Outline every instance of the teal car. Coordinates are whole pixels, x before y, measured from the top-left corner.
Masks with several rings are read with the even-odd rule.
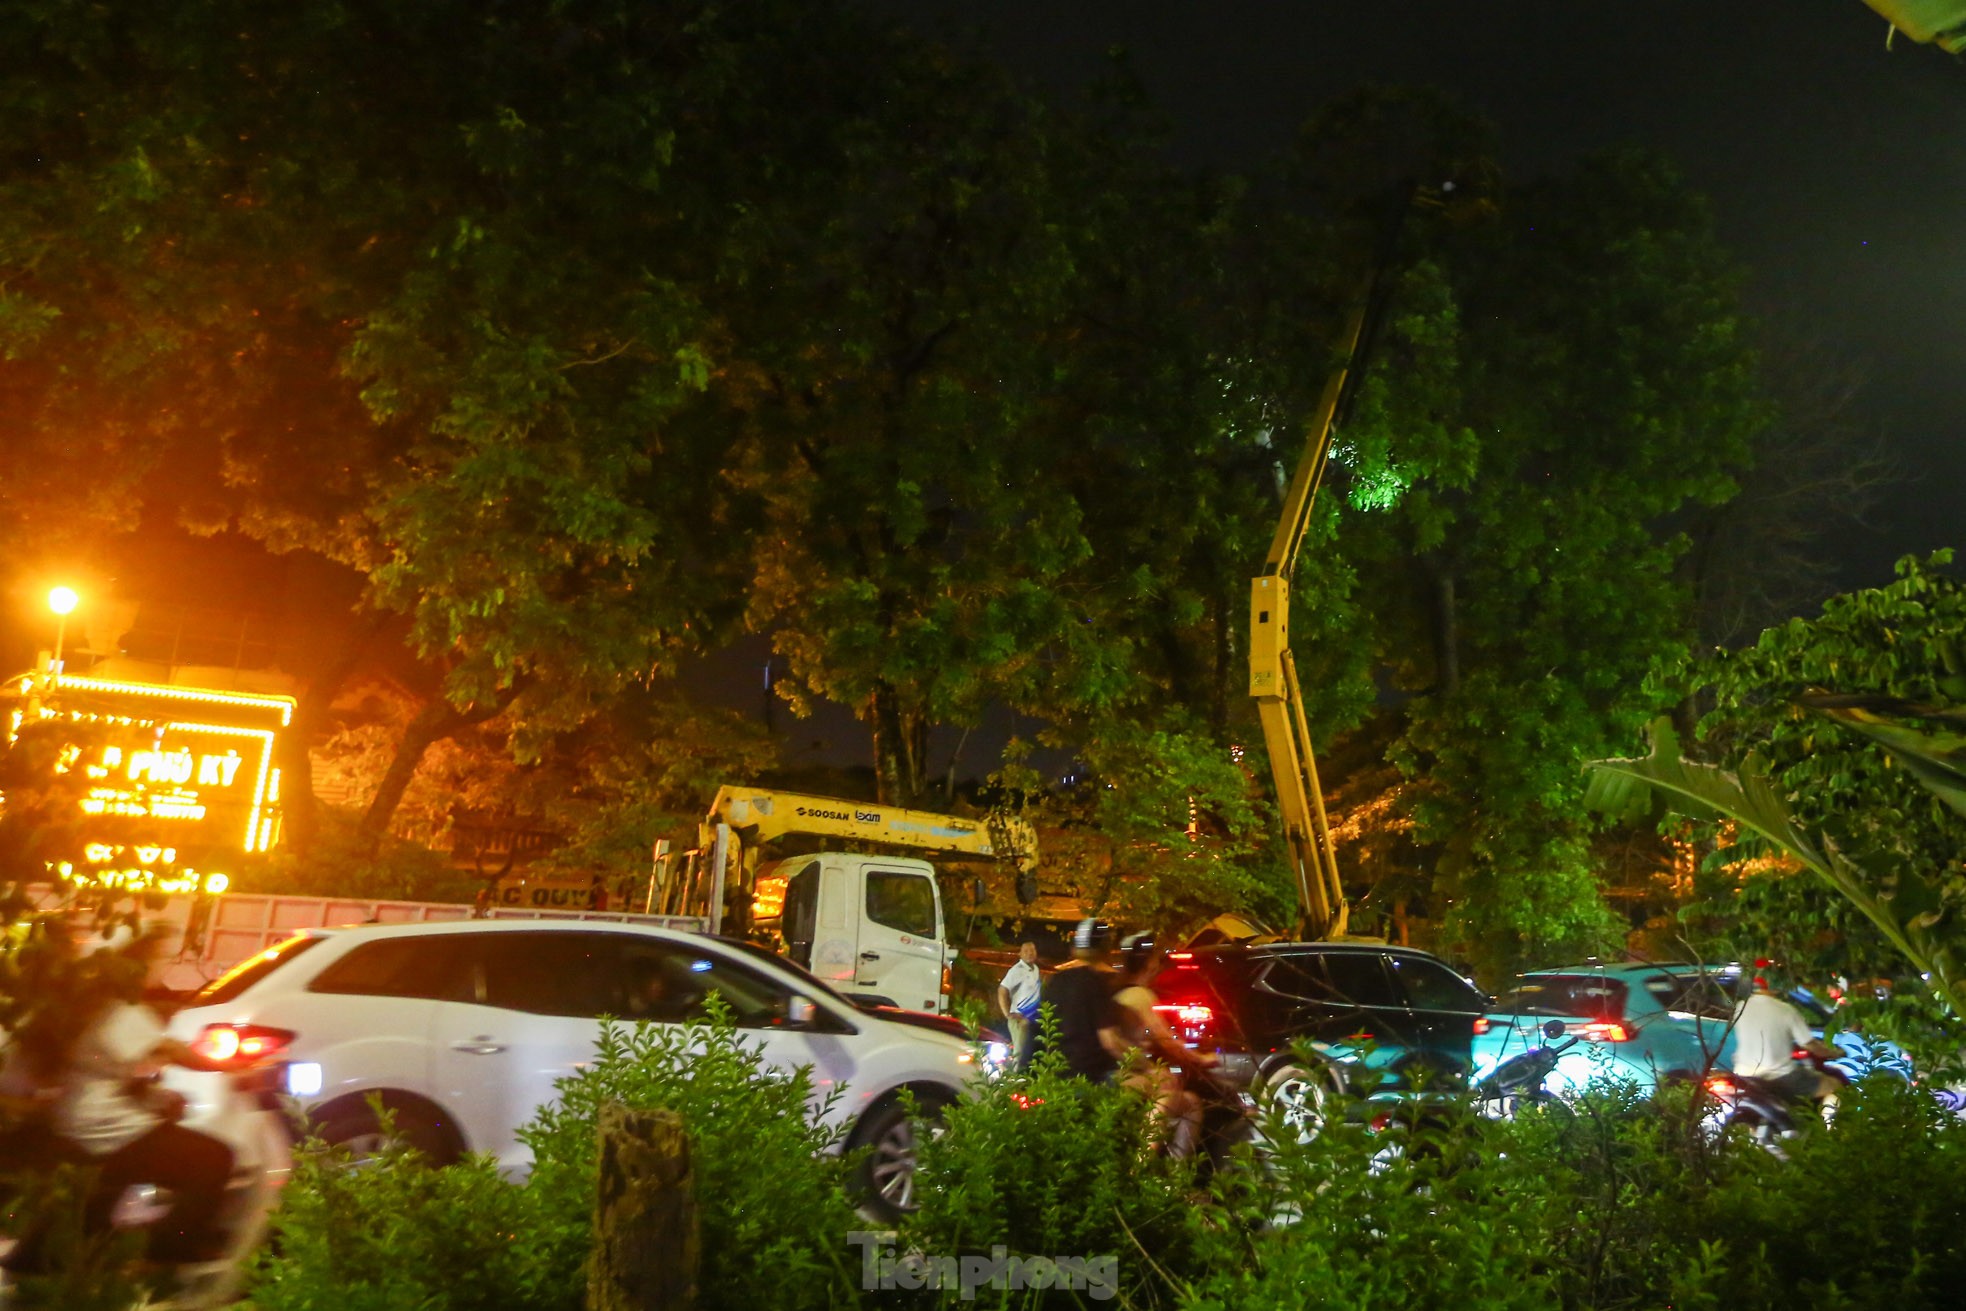
[[[1593,1082],[1627,1083],[1645,1095],[1667,1078],[1696,1078],[1723,1062],[1734,1006],[1730,977],[1721,968],[1688,964],[1588,964],[1524,974],[1494,1004],[1477,1030],[1471,1054],[1476,1079],[1484,1078],[1505,1060],[1548,1042],[1542,1030],[1551,1019],[1563,1021],[1567,1035],[1585,1039],[1563,1053],[1545,1086],[1553,1093],[1577,1092]]]

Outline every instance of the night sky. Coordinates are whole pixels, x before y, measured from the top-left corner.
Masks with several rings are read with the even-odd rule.
[[[1498,124],[1506,170],[1523,181],[1601,148],[1634,143],[1661,148],[1714,203],[1723,237],[1751,271],[1750,308],[1788,321],[1791,333],[1866,372],[1859,419],[1880,431],[1905,474],[1872,514],[1877,531],[1839,537],[1839,581],[1850,587],[1883,583],[1896,556],[1966,542],[1966,379],[1960,333],[1966,314],[1966,64],[1901,38],[1886,52],[1886,23],[1859,0],[1348,0],[1215,0],[868,0],[869,7],[947,37],[974,34],[995,58],[1054,93],[1069,95],[1102,68],[1108,48],[1121,45],[1170,123],[1179,162],[1228,170],[1255,164],[1287,147],[1301,124],[1322,104],[1360,84],[1405,82],[1443,87]]]

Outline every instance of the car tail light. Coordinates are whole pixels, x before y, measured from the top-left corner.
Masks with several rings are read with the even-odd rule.
[[[1155,1006],[1155,1010],[1184,1043],[1193,1046],[1208,1040],[1213,1031],[1215,1018],[1213,1007],[1199,1003],[1162,1003]]]
[[[1710,1092],[1721,1097],[1731,1097],[1738,1093],[1739,1089],[1737,1084],[1724,1077],[1717,1076],[1709,1078],[1706,1082],[1706,1086]]]
[[[1592,1021],[1582,1026],[1581,1033],[1586,1040],[1604,1042],[1622,1042],[1630,1040],[1632,1036],[1630,1032],[1622,1023],[1614,1021]]]
[[[247,1024],[212,1024],[206,1026],[190,1044],[191,1048],[209,1060],[224,1065],[244,1068],[278,1058],[296,1036],[292,1031]]]
[[[1167,953],[1165,959],[1169,961],[1187,961],[1193,959],[1193,953],[1188,951],[1172,951]]]
[[[1491,1029],[1490,1021],[1486,1017],[1476,1016],[1472,1023],[1472,1033],[1477,1036],[1487,1034]]]

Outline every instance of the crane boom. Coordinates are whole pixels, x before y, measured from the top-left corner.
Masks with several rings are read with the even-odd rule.
[[[947,854],[976,856],[1013,861],[1022,872],[1035,871],[1039,858],[1035,828],[1021,817],[995,814],[984,820],[774,790],[725,786],[719,790],[699,833],[705,851],[713,845],[717,824],[745,833],[748,844],[754,847],[791,834],[832,837]]]
[[[1308,430],[1305,450],[1293,473],[1263,572],[1251,581],[1250,685],[1268,750],[1292,870],[1297,883],[1304,936],[1315,939],[1343,935],[1348,927],[1348,906],[1340,879],[1290,645],[1289,628],[1290,584],[1327,459],[1338,407],[1358,353],[1373,298],[1362,297],[1345,329],[1342,362],[1328,380]]]

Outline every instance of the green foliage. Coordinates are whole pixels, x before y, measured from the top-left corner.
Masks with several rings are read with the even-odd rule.
[[[1671,698],[1655,674],[1681,660],[1692,628],[1691,596],[1675,571],[1688,546],[1676,525],[1690,509],[1726,500],[1766,412],[1734,300],[1735,275],[1701,202],[1657,159],[1626,154],[1591,161],[1575,176],[1510,193],[1501,216],[1440,238],[1432,260],[1413,269],[1388,331],[1387,358],[1361,393],[1345,435],[1360,451],[1399,461],[1400,497],[1356,497],[1335,526],[1336,546],[1359,576],[1355,589],[1334,598],[1308,659],[1307,685],[1324,683],[1328,649],[1341,668],[1362,634],[1393,684],[1410,696],[1388,754],[1411,782],[1404,800],[1421,840],[1439,854],[1430,908],[1454,944],[1499,970],[1530,956],[1576,954],[1616,942],[1617,928],[1597,895],[1577,765],[1629,738]],[[1411,427],[1425,438],[1409,451],[1403,434]]]
[[[944,1131],[923,1144],[917,1178],[920,1209],[902,1224],[900,1245],[938,1254],[980,1253],[1001,1245],[1017,1256],[1118,1256],[1121,1294],[1133,1305],[1153,1305],[1167,1298],[1166,1270],[1194,1267],[1202,1241],[1189,1170],[1153,1153],[1154,1127],[1146,1098],[1128,1088],[1088,1082],[1065,1073],[1056,1051],[1038,1056],[1030,1075],[993,1082],[945,1111]]]
[[[1863,932],[1839,937],[1823,931],[1860,923],[1847,915],[1830,916],[1815,896],[1765,884],[1782,874],[1753,876],[1747,894],[1718,910],[1724,925],[1799,942],[1811,966],[1863,979],[1879,974],[1878,944],[1887,944],[1958,1013],[1966,995],[1966,960],[1956,921],[1966,890],[1960,862],[1966,847],[1966,819],[1952,801],[1954,735],[1917,726],[1920,712],[1943,723],[1947,699],[1966,691],[1957,636],[1966,617],[1966,589],[1937,571],[1951,559],[1944,551],[1928,561],[1901,560],[1897,583],[1833,598],[1816,621],[1795,620],[1766,632],[1753,649],[1716,656],[1697,676],[1710,685],[1714,708],[1701,724],[1709,753],[1739,763],[1734,771],[1678,758],[1678,743],[1667,722],[1656,724],[1651,758],[1597,763],[1592,798],[1613,812],[1643,808],[1631,788],[1659,790],[1673,809],[1701,820],[1723,819],[1739,827],[1731,857],[1771,849],[1819,878],[1862,917]],[[1877,709],[1910,709],[1913,721],[1880,718]]]
[[[1958,1014],[1966,1007],[1966,957],[1946,913],[1947,885],[1912,868],[1890,865],[1874,850],[1849,855],[1827,830],[1810,830],[1791,814],[1789,804],[1757,754],[1749,754],[1736,773],[1682,759],[1668,720],[1653,725],[1653,755],[1643,759],[1593,762],[1593,802],[1614,813],[1629,812],[1647,789],[1657,789],[1672,809],[1700,820],[1724,819],[1738,825],[1754,840],[1776,850],[1820,877],[1871,924]]]
[[[1317,1305],[1335,1308],[1469,1306],[1528,1309],[1553,1305],[1559,1278],[1548,1263],[1557,1202],[1535,1185],[1539,1161],[1530,1153],[1496,1152],[1465,1124],[1416,1126],[1403,1134],[1375,1133],[1342,1097],[1322,1130],[1307,1141],[1273,1123],[1263,1174],[1239,1201],[1246,1229],[1226,1231],[1208,1263],[1195,1271],[1185,1306],[1201,1311],[1227,1311],[1290,1304],[1311,1290]],[[1391,1148],[1395,1137],[1407,1147],[1403,1153]]]
[[[700,1216],[702,1306],[707,1308],[810,1307],[832,1305],[857,1261],[845,1234],[865,1226],[846,1197],[847,1161],[830,1152],[837,1135],[808,1121],[808,1106],[848,1094],[835,1085],[820,1092],[809,1069],[783,1076],[764,1072],[758,1048],[721,1013],[703,1026],[605,1026],[593,1063],[562,1084],[561,1101],[545,1111],[523,1134],[536,1159],[530,1187],[564,1223],[567,1260],[585,1256],[571,1218],[591,1213],[595,1184],[595,1132],[601,1102],[615,1099],[635,1109],[660,1107],[681,1115],[688,1136]]]
[[[1899,1081],[1878,1077],[1842,1096],[1832,1130],[1810,1134],[1783,1163],[1751,1161],[1703,1201],[1713,1240],[1729,1253],[1724,1277],[1716,1282],[1722,1305],[1802,1306],[1816,1308],[1918,1308],[1947,1306],[1966,1274],[1966,1259],[1956,1237],[1966,1218],[1966,1135],[1958,1119],[1940,1110],[1926,1094]]]
[[[678,1112],[688,1133],[701,1236],[700,1304],[706,1308],[830,1306],[853,1301],[848,1279],[859,1267],[846,1233],[866,1226],[845,1196],[846,1160],[830,1152],[836,1137],[806,1119],[815,1091],[809,1071],[787,1076],[765,1071],[757,1048],[719,1011],[702,1026],[604,1026],[593,1060],[561,1085],[561,1097],[521,1133],[535,1159],[525,1183],[509,1181],[487,1157],[435,1170],[401,1146],[360,1163],[319,1146],[304,1152],[275,1221],[275,1239],[256,1267],[252,1301],[268,1311],[308,1311],[337,1307],[481,1311],[532,1308],[572,1311],[583,1304],[596,1184],[598,1114],[605,1100]]]
[[[1638,1306],[1922,1309],[1947,1305],[1962,1276],[1955,1235],[1966,1214],[1966,1122],[1901,1080],[1877,1079],[1847,1090],[1832,1124],[1810,1126],[1776,1158],[1743,1136],[1711,1137],[1697,1086],[1667,1086],[1648,1104],[1615,1087],[1495,1123],[1449,1093],[1403,1104],[1334,1095],[1317,1133],[1304,1139],[1270,1115],[1260,1154],[1243,1148],[1208,1189],[1154,1151],[1145,1101],[1132,1091],[1070,1079],[1044,1059],[1031,1075],[977,1087],[921,1150],[920,1210],[901,1224],[894,1246],[930,1254],[1116,1255],[1126,1305],[1237,1311],[1304,1302],[1330,1307],[1423,1308],[1447,1305],[1611,1311]],[[703,1230],[702,1304],[712,1307],[857,1305],[863,1302],[857,1218],[841,1192],[844,1164],[803,1117],[809,1081],[763,1077],[737,1032],[720,1020],[694,1031],[610,1028],[595,1063],[566,1085],[567,1101],[527,1131],[539,1163],[529,1184],[506,1182],[483,1160],[434,1171],[397,1151],[358,1168],[331,1153],[305,1153],[253,1294],[261,1307],[577,1307],[594,1190],[596,1110],[605,1098],[679,1110],[689,1131]]]
[[[433,1169],[400,1144],[361,1162],[317,1144],[300,1152],[276,1217],[274,1244],[261,1253],[252,1275],[251,1304],[267,1311],[395,1311],[403,1307],[531,1311],[571,1311],[582,1303],[578,1256],[570,1266],[552,1246],[574,1218],[551,1213],[541,1192],[509,1183],[489,1157],[471,1157],[449,1168]]]
[[[832,2],[476,5],[449,0],[358,15],[338,4],[0,2],[0,101],[13,141],[0,166],[0,387],[22,438],[0,453],[0,500],[46,541],[129,523],[152,501],[206,532],[233,527],[277,550],[310,549],[361,575],[369,605],[398,612],[455,706],[509,706],[519,759],[622,709],[619,694],[748,628],[773,642],[795,710],[831,696],[868,724],[883,799],[922,801],[933,726],[974,727],[993,704],[1042,719],[1104,779],[1128,777],[1136,748],[1202,793],[1221,849],[1139,898],[1152,916],[1275,896],[1274,868],[1208,752],[1255,741],[1242,679],[1248,588],[1275,525],[1274,486],[1293,461],[1372,251],[1391,247],[1402,271],[1343,421],[1297,578],[1293,638],[1318,742],[1389,705],[1404,816],[1438,876],[1427,914],[1499,965],[1532,950],[1595,947],[1612,927],[1591,885],[1574,762],[1612,750],[1661,704],[1647,673],[1683,652],[1691,593],[1676,576],[1687,513],[1726,499],[1762,411],[1733,298],[1734,278],[1700,202],[1655,160],[1620,155],[1536,188],[1501,184],[1487,126],[1424,92],[1360,92],[1317,116],[1292,156],[1245,179],[1175,170],[1123,69],[1082,107],[1040,103],[995,69]],[[1173,852],[1190,814],[1130,784],[1111,839],[1121,851]],[[1395,235],[1374,230],[1416,184],[1452,179]],[[623,809],[638,841],[663,820]],[[590,827],[582,849],[616,860]]]

